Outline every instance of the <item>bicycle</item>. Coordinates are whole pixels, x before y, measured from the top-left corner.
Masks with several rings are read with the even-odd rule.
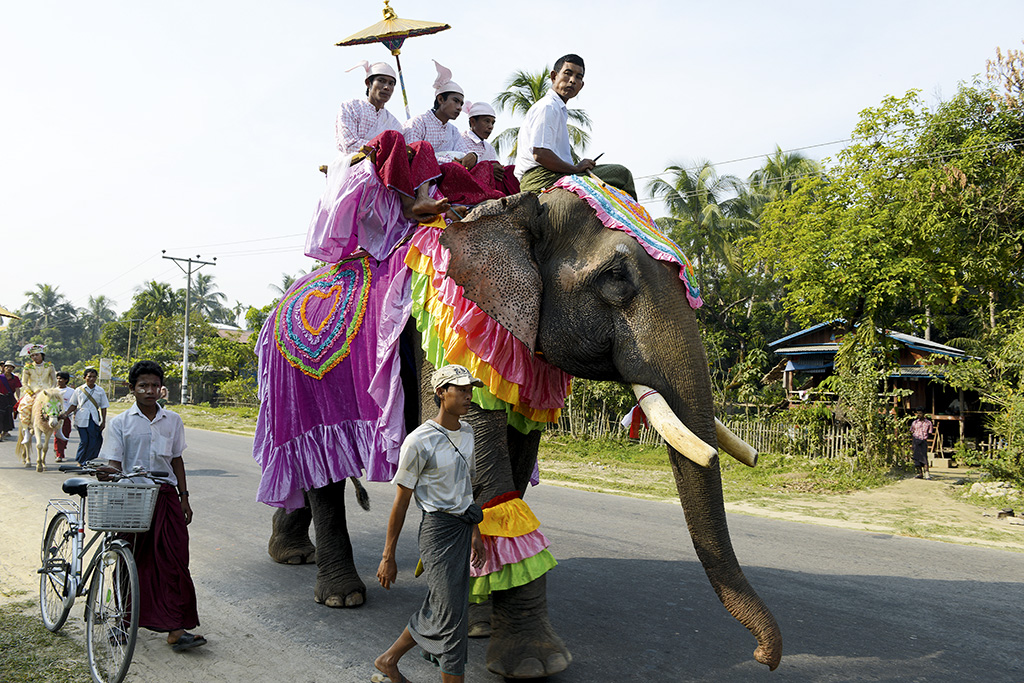
[[[168,476],[167,472],[148,471],[136,468],[128,473],[108,473],[108,481],[92,481],[84,477],[69,478],[62,485],[63,492],[86,499],[84,506],[70,498],[50,499],[44,514],[44,534],[41,548],[40,589],[40,610],[44,626],[53,633],[59,631],[66,622],[76,598],[87,594],[85,611],[87,655],[93,680],[97,683],[121,683],[127,673],[135,647],[139,622],[139,578],[130,543],[124,534],[145,532],[149,529],[160,484],[138,484],[124,481],[136,477],[160,478]],[[96,465],[61,465],[60,471],[95,475],[100,470]],[[83,573],[84,558],[95,545],[96,549]],[[85,531],[88,522],[89,529],[95,532],[86,544]]]

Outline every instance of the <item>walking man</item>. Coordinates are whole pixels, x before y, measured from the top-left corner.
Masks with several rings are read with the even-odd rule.
[[[73,414],[80,438],[76,459],[79,464],[84,464],[98,456],[103,441],[102,432],[106,425],[106,415],[109,404],[103,388],[97,385],[98,373],[95,368],[89,367],[84,370],[85,384],[77,388],[65,416]]]
[[[399,659],[417,644],[422,648],[424,657],[440,667],[442,683],[459,683],[463,681],[468,649],[468,604],[471,566],[482,567],[487,557],[478,526],[484,517],[480,507],[474,502],[471,479],[475,470],[473,428],[458,419],[470,410],[473,386],[484,386],[464,366],[448,364],[434,372],[431,378],[439,414],[410,433],[401,448],[397,472],[392,482],[398,486],[389,520],[385,546],[376,577],[386,590],[398,578],[395,552],[411,497],[422,512],[419,534],[419,550],[429,589],[424,603],[392,646],[375,660],[374,666],[394,683],[403,683],[407,680],[398,668]]]
[[[913,462],[918,471],[916,478],[930,479],[928,459],[928,440],[932,435],[934,431],[933,423],[926,417],[923,409],[918,409],[916,418],[911,424],[910,428],[913,446]]]

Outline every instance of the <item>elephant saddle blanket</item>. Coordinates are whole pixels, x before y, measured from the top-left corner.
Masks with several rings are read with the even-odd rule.
[[[595,211],[599,219],[607,228],[623,231],[632,236],[652,258],[676,264],[680,266],[680,278],[684,284],[687,301],[694,310],[703,304],[692,265],[679,246],[661,230],[644,207],[622,191],[592,176],[571,175],[560,178],[552,187],[565,189],[575,194],[588,203]]]
[[[323,267],[301,278],[285,294],[263,326],[257,344],[260,409],[252,452],[263,470],[257,500],[290,510],[304,507],[303,491],[364,474],[372,481],[386,481],[392,478],[405,431],[403,412],[404,398],[401,382],[395,381],[399,373],[398,339],[410,313],[409,272],[404,265],[404,245],[393,258],[381,261],[366,256]]]

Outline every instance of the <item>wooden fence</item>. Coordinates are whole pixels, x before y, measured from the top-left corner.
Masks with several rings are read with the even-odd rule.
[[[730,429],[761,453],[769,452],[811,456],[836,457],[846,454],[852,447],[847,429],[833,426],[814,428],[780,422],[757,420],[734,420],[726,419],[725,422]],[[548,427],[548,433],[579,438],[628,438],[628,429],[620,424],[623,415],[613,414],[603,403],[599,410],[584,410],[574,404],[570,396],[558,422]],[[653,428],[641,427],[638,442],[644,445],[665,445],[662,437]]]

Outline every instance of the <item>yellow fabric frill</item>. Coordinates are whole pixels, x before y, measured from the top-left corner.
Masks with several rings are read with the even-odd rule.
[[[432,278],[436,275],[431,258],[411,245],[405,260],[408,266],[422,277],[421,282],[414,282],[414,288],[423,287],[422,299],[424,311],[430,316],[430,332],[443,347],[446,361],[462,365],[485,383],[487,389],[497,398],[511,405],[513,410],[534,422],[543,423],[556,422],[561,414],[561,409],[539,409],[520,403],[518,385],[508,380],[473,352],[466,343],[465,336],[454,323],[454,309],[443,302],[432,285]]]
[[[521,498],[514,498],[498,505],[483,510],[484,519],[479,525],[480,533],[484,535],[508,537],[519,537],[530,533],[539,528],[540,522],[526,503]]]

